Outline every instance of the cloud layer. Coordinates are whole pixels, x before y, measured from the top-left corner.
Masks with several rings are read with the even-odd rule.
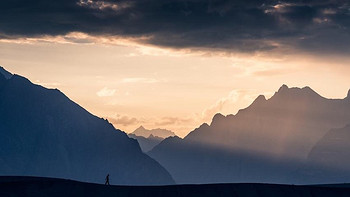
[[[104,87],[104,88],[100,90],[96,93],[98,95],[96,96],[103,97],[109,97],[114,95],[116,91],[115,89],[110,89],[106,87]]]
[[[2,0],[0,23],[0,38],[36,37],[46,35],[63,35],[73,32],[81,32],[96,36],[111,36],[135,38],[142,43],[174,48],[204,48],[214,50],[224,50],[245,52],[266,51],[277,49],[293,49],[316,52],[350,53],[350,4],[345,0],[288,0],[284,1],[268,0],[122,0],[58,0],[54,1],[36,0]]]

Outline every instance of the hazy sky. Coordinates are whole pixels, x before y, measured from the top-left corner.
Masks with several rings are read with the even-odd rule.
[[[182,137],[205,121],[210,123],[212,116],[218,112],[225,114],[236,113],[238,109],[246,107],[260,94],[271,96],[283,84],[300,87],[309,86],[322,95],[329,98],[344,98],[350,86],[350,5],[344,0],[298,1],[249,1],[237,0],[233,1],[217,0],[208,1],[188,0],[146,0],[142,1],[124,0],[97,1],[93,0],[60,0],[55,2],[36,0],[5,0],[0,9],[0,64],[10,71],[28,77],[32,82],[59,89],[72,99],[97,116],[108,118],[115,126],[127,132],[131,132],[142,124],[147,128],[162,128],[171,129]]]

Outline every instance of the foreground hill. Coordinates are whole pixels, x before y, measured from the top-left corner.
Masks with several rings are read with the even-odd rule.
[[[105,176],[109,173],[113,184],[127,184],[134,185],[169,184],[174,183],[168,172],[158,163],[142,152],[136,140],[129,138],[124,132],[117,130],[106,120],[96,117],[72,101],[57,89],[47,89],[41,86],[33,84],[27,79],[17,75],[10,76],[3,69],[0,75],[0,175],[39,176],[65,178],[98,183],[104,182]]]
[[[58,179],[45,178],[23,177],[0,177],[0,196],[10,196],[15,197],[19,196],[34,197],[48,196],[53,197],[59,196],[74,197],[102,196],[107,197],[111,196],[126,197],[148,196],[155,197],[212,197],[216,196],[225,197],[273,197],[277,196],[290,197],[345,197],[350,196],[350,189],[347,184],[339,185],[299,186],[293,185],[253,184],[255,183],[235,184],[224,184],[202,185],[184,185],[162,186],[109,186]]]
[[[166,139],[148,153],[152,157],[158,161],[170,172],[177,183],[206,183],[229,182],[257,182],[301,184],[322,183],[350,180],[350,173],[342,174],[344,169],[338,169],[334,166],[329,166],[322,171],[326,174],[321,178],[315,178],[313,169],[319,168],[320,163],[309,163],[308,155],[315,145],[330,129],[343,127],[350,123],[350,93],[345,99],[328,99],[321,96],[308,87],[302,88],[289,88],[284,84],[270,99],[260,96],[247,108],[239,111],[236,115],[224,116],[220,114],[215,115],[210,125],[204,124],[190,133],[183,139],[175,137]],[[327,179],[330,173],[337,172],[336,179]]]

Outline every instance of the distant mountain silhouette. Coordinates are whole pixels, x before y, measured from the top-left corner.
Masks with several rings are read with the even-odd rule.
[[[157,145],[163,140],[165,139],[163,138],[151,135],[147,138],[146,138],[142,136],[137,136],[134,134],[128,134],[129,137],[137,140],[139,144],[141,149],[143,152],[147,152],[154,148]]]
[[[303,171],[308,160],[308,155],[314,146],[330,129],[343,127],[350,122],[350,98],[340,99],[326,99],[308,87],[302,88],[289,88],[284,84],[268,101],[264,96],[260,96],[248,107],[239,111],[236,115],[224,116],[220,114],[215,115],[210,125],[204,124],[187,135],[183,140],[179,138],[169,138],[164,140],[152,150],[148,154],[157,160],[170,172],[177,183],[202,183],[225,182],[263,182],[286,183],[311,183],[311,179],[315,183],[324,181],[305,177],[307,172]]]
[[[176,134],[173,132],[169,130],[157,128],[158,129],[153,129],[149,130],[145,128],[142,126],[141,126],[138,128],[133,132],[131,133],[137,136],[142,136],[146,138],[147,138],[151,135],[162,138],[166,138],[171,136],[175,136]]]
[[[210,126],[205,127],[201,127],[188,134],[184,140],[200,143],[210,144],[216,146],[263,152],[277,156],[285,156],[305,159],[312,147],[329,129],[334,128],[342,127],[350,122],[350,102],[346,99],[327,99],[320,96],[309,87],[301,88],[288,88],[285,84],[267,101],[264,96],[259,96],[248,108],[241,110],[235,115],[224,116],[220,114],[215,115]]]
[[[111,184],[149,185],[156,184],[169,184],[174,183],[171,177],[163,167],[142,152],[136,140],[130,138],[123,132],[114,128],[108,121],[93,115],[72,101],[57,89],[47,89],[41,86],[33,84],[27,79],[18,75],[9,76],[2,70],[0,76],[0,175],[40,176],[65,178],[96,183],[104,181],[106,174],[110,173]]]

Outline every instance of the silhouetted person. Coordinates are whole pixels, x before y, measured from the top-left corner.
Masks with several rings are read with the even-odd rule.
[[[105,181],[105,185],[110,185],[109,180],[109,174],[107,174]]]

